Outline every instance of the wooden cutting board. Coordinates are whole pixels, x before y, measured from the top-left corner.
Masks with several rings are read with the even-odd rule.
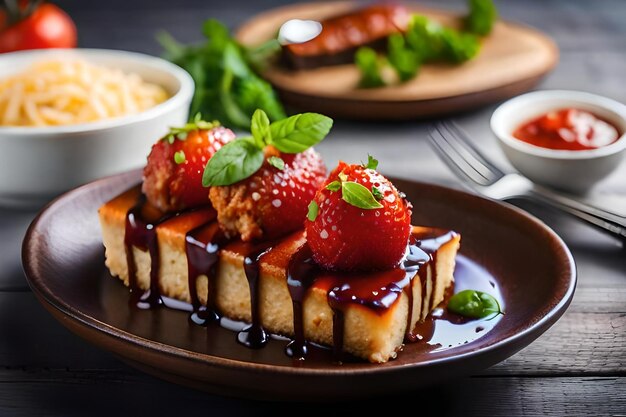
[[[491,34],[483,39],[481,50],[476,58],[460,65],[444,64],[427,64],[422,67],[417,77],[404,84],[372,89],[358,89],[359,73],[353,64],[306,70],[293,70],[277,65],[271,65],[263,71],[263,76],[274,85],[285,104],[299,111],[315,111],[335,117],[376,120],[402,120],[435,116],[472,109],[519,94],[531,88],[545,75],[554,68],[558,61],[558,47],[548,36],[528,26],[500,20],[495,25]],[[341,14],[359,6],[352,2],[321,2],[317,3],[304,3],[273,9],[258,15],[244,23],[235,35],[241,43],[248,46],[258,45],[274,37],[282,23],[293,18],[319,20],[329,16]],[[427,16],[447,26],[458,27],[460,23],[460,15],[452,12],[422,8],[416,5],[408,5],[411,11]]]

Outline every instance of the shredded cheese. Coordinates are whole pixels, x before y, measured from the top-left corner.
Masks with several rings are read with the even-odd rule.
[[[166,100],[169,96],[161,86],[145,82],[136,74],[92,64],[84,60],[73,59],[69,60],[55,60],[36,63],[21,73],[0,80],[0,125],[9,126],[46,126],[79,124],[138,113],[154,106]]]

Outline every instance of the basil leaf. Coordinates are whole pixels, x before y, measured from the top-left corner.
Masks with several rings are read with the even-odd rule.
[[[262,150],[258,148],[251,138],[245,138],[236,140],[228,143],[218,150],[209,161],[205,168],[202,180],[203,187],[230,185],[249,177],[257,171],[262,165],[264,161],[264,154]]]
[[[286,153],[297,153],[302,152],[323,140],[330,130],[333,124],[333,120],[326,116],[315,113],[301,113],[285,119],[273,122],[270,126],[271,143],[279,150]]]
[[[491,316],[495,317],[497,315],[503,313],[498,302],[494,297],[487,293],[473,290],[464,290],[452,296],[448,303],[448,310],[460,315],[471,318],[483,318]]]
[[[337,181],[334,181],[330,183],[325,187],[328,191],[334,192],[338,191],[341,187],[341,182]]]
[[[308,210],[307,217],[309,221],[315,221],[318,215],[319,207],[316,201],[312,200],[308,206]]]
[[[183,150],[181,150],[174,153],[174,160],[176,164],[180,164],[184,163],[186,159],[185,154]]]
[[[500,306],[496,298],[487,293],[479,292],[479,296],[483,304],[483,311],[484,317],[494,315],[503,314]]]
[[[268,163],[276,168],[280,170],[284,170],[285,164],[284,160],[279,157],[274,156],[270,156],[272,157],[268,158]]]
[[[378,166],[379,162],[379,161],[370,155],[368,153],[368,161],[366,165],[365,166],[366,169],[371,169],[376,170]]]
[[[268,117],[266,113],[261,109],[257,109],[254,113],[251,120],[251,132],[254,139],[258,146],[262,148],[271,141],[271,136],[269,128],[270,126],[270,122]]]
[[[349,204],[362,209],[377,209],[384,207],[374,197],[371,191],[361,184],[354,182],[342,182],[342,199]]]

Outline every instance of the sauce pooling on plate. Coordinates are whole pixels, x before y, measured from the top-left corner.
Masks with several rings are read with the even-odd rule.
[[[589,150],[609,145],[617,140],[620,135],[618,130],[615,126],[587,111],[571,108],[567,108],[549,112],[525,123],[518,127],[512,134],[515,138],[533,145],[545,148],[559,150]]]

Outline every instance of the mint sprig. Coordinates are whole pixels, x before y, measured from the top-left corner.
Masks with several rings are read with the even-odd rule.
[[[303,152],[323,140],[329,132],[333,124],[333,120],[323,115],[315,113],[303,113],[270,123],[266,113],[258,108],[252,116],[251,129],[252,137],[241,138],[230,142],[215,153],[206,165],[203,177],[203,187],[230,185],[249,177],[259,170],[263,164],[265,156],[263,151],[265,146],[272,145],[282,152],[292,154]],[[284,162],[280,157],[272,156],[268,158],[268,163],[278,169],[284,169]]]
[[[171,127],[168,133],[161,139],[167,141],[172,145],[176,139],[181,140],[186,140],[188,133],[195,130],[210,130],[216,127],[220,127],[220,122],[216,121],[209,122],[202,119],[201,113],[197,113],[192,120],[181,127]]]

